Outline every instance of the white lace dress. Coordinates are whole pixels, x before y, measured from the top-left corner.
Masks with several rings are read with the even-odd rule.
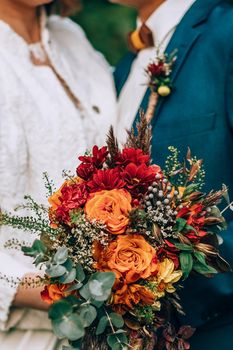
[[[52,69],[46,66],[36,66],[31,62],[28,45],[5,23],[0,20],[0,205],[2,209],[11,210],[22,202],[24,194],[31,194],[36,201],[45,202],[46,195],[42,178],[42,173],[47,171],[50,177],[54,179],[55,184],[60,185],[62,180],[61,174],[63,169],[69,169],[74,172],[77,165],[78,156],[95,143],[100,144],[104,142],[106,132],[115,119],[116,107],[114,87],[109,67],[101,55],[95,52],[87,40],[82,30],[70,20],[53,16],[48,19],[42,31],[42,41],[50,61],[55,69],[68,85],[73,94],[80,100],[81,108],[77,109]],[[11,309],[16,290],[0,279],[0,350],[25,350],[26,348],[34,350],[51,350],[57,348],[56,339],[50,331],[50,324],[46,313],[29,310]],[[19,232],[14,232],[10,229],[2,228],[0,232],[0,277],[5,274],[10,277],[20,277],[33,269],[31,261],[24,257],[20,252],[10,251],[4,248],[4,242],[15,235],[18,239],[34,240],[32,236]]]

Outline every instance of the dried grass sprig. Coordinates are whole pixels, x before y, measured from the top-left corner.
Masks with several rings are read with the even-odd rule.
[[[151,126],[148,123],[146,119],[145,115],[143,111],[140,111],[140,120],[136,125],[136,132],[134,128],[133,128],[129,131],[127,131],[128,137],[125,147],[132,148],[142,149],[142,151],[146,154],[151,154],[151,148],[152,130]]]

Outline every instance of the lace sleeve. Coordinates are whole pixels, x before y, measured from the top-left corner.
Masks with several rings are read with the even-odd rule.
[[[23,102],[13,95],[8,90],[9,85],[6,85],[0,95],[0,183],[0,206],[2,210],[12,211],[16,205],[22,202],[23,194],[25,193],[27,180],[26,176],[27,160],[27,149],[26,142],[22,126],[20,120],[20,113],[21,109],[19,104]],[[9,239],[16,236],[21,240],[21,233],[15,232],[11,229],[3,227],[0,230],[0,330],[6,330],[10,324],[14,326],[22,315],[23,311],[18,311],[16,319],[10,319],[10,308],[17,289],[17,285],[11,286],[10,283],[6,282],[4,276],[5,275],[11,279],[20,278],[31,269],[21,259],[20,253],[13,251],[9,251],[4,247],[4,243]],[[0,84],[4,84],[4,76],[1,71],[1,80]]]

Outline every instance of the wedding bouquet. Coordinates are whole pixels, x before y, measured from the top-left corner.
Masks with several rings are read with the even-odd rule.
[[[182,282],[189,277],[191,272],[210,277],[214,274],[230,270],[229,265],[220,257],[218,247],[218,233],[226,227],[225,221],[217,205],[228,192],[224,186],[220,191],[204,194],[201,190],[204,183],[204,172],[201,161],[192,156],[189,150],[185,159],[179,160],[179,151],[171,146],[164,170],[152,162],[150,155],[151,132],[143,116],[136,133],[130,132],[127,144],[121,151],[111,129],[105,146],[101,148],[94,146],[91,152],[80,157],[75,177],[68,174],[60,189],[54,192],[51,181],[47,181],[49,209],[36,203],[31,197],[26,197],[27,201],[22,207],[33,211],[34,215],[26,217],[15,216],[7,213],[1,213],[0,224],[38,233],[39,237],[31,246],[22,246],[23,253],[34,258],[34,265],[45,268],[45,276],[34,281],[35,284],[44,283],[44,289],[41,295],[42,299],[51,305],[49,314],[55,334],[61,339],[68,339],[69,343],[64,349],[134,349],[182,350],[190,348],[188,340],[195,330],[190,326],[183,326],[178,330],[173,322],[173,315],[183,312],[177,293],[182,286]],[[6,243],[8,247],[20,246],[20,242],[13,240]]]

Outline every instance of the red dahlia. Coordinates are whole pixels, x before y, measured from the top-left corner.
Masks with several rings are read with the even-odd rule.
[[[103,147],[99,149],[98,146],[94,146],[92,150],[92,156],[80,156],[79,159],[82,163],[87,164],[92,164],[95,168],[100,169],[101,169],[104,163],[105,162],[109,152],[108,151],[107,147]]]
[[[96,170],[93,164],[91,163],[82,163],[77,167],[76,171],[77,175],[84,180],[87,181],[93,176],[93,174],[95,171]]]
[[[142,164],[138,166],[132,163],[129,163],[121,174],[122,178],[126,183],[126,187],[133,197],[140,197],[146,193],[148,189],[148,185],[149,187],[155,180],[156,173],[157,174],[161,172],[161,170],[159,166],[149,166],[149,167],[144,164]]]
[[[97,171],[93,176],[92,180],[88,182],[88,186],[91,190],[91,192],[94,192],[102,190],[109,190],[122,188],[124,187],[126,183],[121,179],[119,169],[115,168],[116,169],[97,170]]]
[[[129,148],[125,148],[120,154],[119,152],[115,158],[115,163],[120,166],[124,167],[128,165],[129,163],[133,163],[138,166],[142,164],[144,164],[149,165],[150,157],[148,154],[144,154],[142,150],[140,149]]]

